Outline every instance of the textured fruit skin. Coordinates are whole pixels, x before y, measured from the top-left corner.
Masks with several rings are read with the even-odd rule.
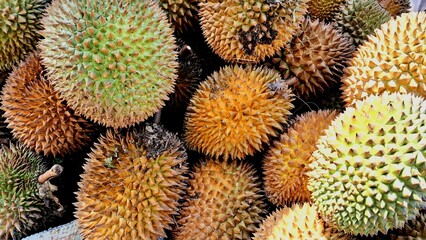
[[[426,96],[426,33],[426,12],[413,12],[402,14],[396,18],[384,24],[359,47],[350,61],[342,79],[342,88],[343,93],[342,97],[348,107],[357,100],[362,99],[371,94],[380,94],[385,91],[392,92],[400,92],[405,93],[410,92],[415,93],[421,96]]]
[[[323,91],[341,79],[347,61],[351,58],[355,48],[348,35],[339,32],[330,25],[318,20],[311,20],[307,17],[302,24],[300,34],[295,36],[291,42],[285,46],[281,53],[272,59],[284,78],[296,77],[296,81],[292,84],[295,94],[307,98]]]
[[[366,39],[368,35],[373,34],[375,29],[379,28],[383,24],[391,19],[391,14],[381,7],[377,0],[347,0],[347,4],[343,5],[340,11],[336,16],[334,21],[337,22],[338,28],[343,32],[349,33],[352,38],[354,44],[358,46]]]
[[[258,0],[230,0],[224,1],[210,0],[206,0],[199,3],[200,9],[199,11],[202,30],[207,42],[211,47],[215,53],[225,60],[231,62],[259,62],[273,55],[288,42],[290,41],[294,33],[299,29],[299,25],[307,11],[307,0],[294,0],[280,1]]]
[[[403,228],[401,229],[396,229],[395,231],[391,231],[388,235],[388,237],[389,235],[391,240],[408,240],[425,239],[426,237],[426,211],[424,210],[415,218],[417,219],[407,221]]]
[[[250,239],[251,234],[254,232],[256,225],[260,223],[265,212],[265,206],[258,179],[253,168],[248,164],[241,162],[236,162],[228,163],[225,161],[220,161],[209,160],[197,165],[190,175],[190,177],[187,188],[187,194],[184,200],[177,223],[177,227],[174,231],[174,240],[183,240],[190,239],[194,240],[215,239]]]
[[[242,159],[248,155],[252,155],[263,148],[263,143],[267,143],[272,136],[276,136],[286,122],[292,108],[293,95],[288,87],[280,77],[278,73],[265,67],[254,67],[250,65],[244,67],[236,65],[225,67],[214,73],[202,82],[192,98],[186,114],[185,125],[185,140],[191,148],[213,157],[228,159]]]
[[[308,203],[301,204],[295,204],[291,207],[287,207],[277,210],[268,216],[257,229],[252,240],[299,240],[304,239],[327,240],[348,240],[352,238],[346,234],[333,230],[325,226],[323,220],[319,218],[316,209]]]
[[[46,9],[47,15],[41,20],[45,28],[41,33],[44,37],[39,44],[43,63],[55,89],[60,95],[75,112],[107,127],[120,128],[128,127],[145,120],[159,110],[173,90],[178,66],[175,39],[172,35],[173,31],[165,13],[156,3],[151,1],[133,1],[111,0],[105,1],[101,4],[95,1],[87,0],[59,0],[54,2]]]
[[[115,134],[111,131],[107,131],[106,135],[101,137],[89,155],[88,161],[83,167],[85,171],[81,176],[82,180],[78,183],[79,187],[77,194],[76,212],[75,214],[80,231],[84,239],[157,239],[161,237],[166,237],[165,229],[171,229],[174,217],[177,213],[178,203],[183,192],[186,169],[186,163],[187,155],[181,141],[173,134],[166,131],[158,125],[146,125],[142,131],[130,131],[126,134]]]
[[[50,0],[2,0],[0,3],[0,72],[11,68],[15,64],[24,59],[26,55],[35,49],[36,43],[40,37],[39,31],[43,28],[40,21],[46,7]]]
[[[380,232],[385,233],[392,228],[401,228],[406,221],[413,219],[419,214],[419,210],[426,207],[426,105],[426,99],[412,94],[390,93],[384,93],[380,96],[372,95],[361,101],[357,101],[354,107],[349,107],[333,121],[331,125],[317,143],[317,149],[312,153],[313,161],[309,166],[312,170],[308,174],[308,189],[319,212],[324,218],[337,228],[351,234],[374,235]]]
[[[307,2],[308,6],[308,13],[312,18],[321,20],[322,21],[326,21],[333,20],[334,16],[338,13],[343,5],[345,5],[347,0],[311,0]]]
[[[10,143],[9,145],[3,145],[0,151],[0,239],[19,239],[26,234],[26,232],[40,225],[40,219],[43,218],[45,205],[42,198],[39,195],[39,184],[37,180],[38,176],[48,170],[42,158],[33,152],[26,149],[23,145]]]
[[[338,112],[329,110],[322,110],[318,111],[312,111],[297,117],[292,127],[287,130],[287,132],[281,135],[279,140],[275,141],[267,152],[265,156],[263,165],[264,185],[266,195],[269,201],[276,205],[285,206],[294,202],[308,202],[310,199],[310,193],[307,188],[308,179],[306,174],[308,170],[307,167],[311,160],[310,156],[315,149],[315,143],[334,118],[337,116]]]
[[[65,155],[78,150],[91,139],[87,134],[90,130],[91,124],[80,116],[75,115],[59,97],[48,80],[42,74],[43,69],[40,63],[40,58],[38,53],[30,53],[26,59],[16,66],[8,78],[2,90],[2,103],[1,108],[4,112],[5,122],[11,130],[13,137],[17,139],[27,147],[45,155]]]
[[[167,13],[169,19],[173,25],[175,29],[181,32],[191,29],[196,21],[198,21],[198,2],[201,0],[160,0],[160,5]]]
[[[410,11],[411,5],[410,0],[378,0],[379,4],[387,11],[393,16],[391,17],[396,17],[401,14],[404,13],[406,13]]]

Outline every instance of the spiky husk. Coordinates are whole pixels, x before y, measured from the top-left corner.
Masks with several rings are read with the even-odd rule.
[[[307,188],[307,183],[308,179],[306,173],[308,171],[307,167],[311,160],[310,156],[315,149],[315,143],[334,118],[337,116],[338,112],[329,110],[322,110],[318,111],[312,111],[304,114],[298,117],[292,127],[288,129],[287,133],[281,135],[279,140],[275,141],[273,145],[266,153],[263,165],[264,182],[266,195],[271,202],[276,205],[283,206],[293,202],[306,202],[310,200],[310,193]]]
[[[128,127],[145,120],[159,110],[173,90],[178,66],[175,40],[171,26],[164,11],[153,1],[132,1],[110,0],[100,3],[92,0],[56,0],[46,9],[47,15],[42,20],[45,29],[41,32],[44,38],[40,42],[39,46],[41,50],[42,62],[45,66],[54,88],[75,112],[108,127],[119,128]]]
[[[196,21],[198,21],[198,3],[202,0],[160,0],[160,4],[162,8],[166,11],[169,19],[173,25],[175,29],[181,32],[185,30],[191,29]]]
[[[385,233],[390,229],[402,227],[406,221],[413,219],[419,214],[419,209],[426,208],[426,99],[412,94],[390,93],[385,93],[379,96],[373,95],[362,101],[357,101],[354,107],[349,107],[333,121],[331,125],[317,143],[317,149],[312,153],[313,160],[309,166],[312,170],[308,174],[308,188],[320,214],[328,221],[339,229],[352,234],[369,235],[374,235],[380,232]]]
[[[29,230],[35,229],[40,223],[40,219],[43,218],[45,205],[42,198],[39,195],[39,189],[38,176],[45,172],[47,168],[41,157],[19,144],[10,143],[9,146],[3,145],[0,150],[0,239],[19,239],[26,234]]]
[[[161,237],[166,237],[165,229],[170,229],[174,217],[177,213],[178,203],[183,192],[185,177],[187,156],[182,143],[176,136],[157,125],[146,125],[142,131],[129,131],[126,135],[114,133],[107,131],[106,135],[101,137],[95,147],[89,155],[88,161],[84,166],[84,172],[81,176],[82,180],[78,183],[79,187],[77,194],[76,212],[75,214],[81,234],[86,239],[157,239]]]
[[[254,67],[250,65],[243,67],[236,65],[225,67],[209,76],[206,81],[202,82],[192,98],[186,114],[185,125],[185,138],[190,147],[210,156],[219,157],[226,159],[242,159],[248,155],[252,155],[263,148],[263,144],[269,142],[271,136],[276,136],[286,122],[292,108],[293,95],[288,87],[280,77],[278,73],[265,67]]]
[[[273,60],[284,78],[295,76],[297,80],[292,83],[295,94],[307,98],[320,92],[322,92],[330,86],[340,80],[347,61],[351,58],[355,48],[346,34],[342,34],[331,26],[318,20],[313,21],[308,18],[301,24],[301,34],[294,37],[292,41],[283,49],[282,54],[276,56]]]
[[[198,165],[197,165],[192,173],[187,188],[187,195],[181,209],[179,218],[177,221],[177,227],[174,231],[174,239],[179,240],[183,240],[190,239],[194,240],[215,239],[249,239],[251,234],[254,232],[256,225],[260,223],[265,212],[265,205],[263,197],[260,193],[259,182],[254,170],[250,165],[240,162],[233,162],[231,163],[208,160]]]
[[[10,68],[21,60],[25,58],[26,55],[34,50],[37,41],[39,40],[40,36],[39,31],[43,28],[40,22],[46,7],[50,0],[2,0],[0,3],[0,72]]]
[[[339,12],[336,16],[335,21],[339,29],[343,32],[348,33],[351,37],[354,44],[358,46],[366,39],[368,35],[373,34],[375,29],[379,28],[383,24],[391,19],[391,14],[379,5],[378,0],[347,0],[347,4],[343,5]]]
[[[308,203],[304,203],[303,205],[296,204],[291,207],[287,207],[277,210],[266,218],[255,232],[253,240],[265,240],[269,239],[278,240],[295,240],[304,239],[327,240],[348,240],[352,238],[350,236],[330,229],[326,227],[322,219],[319,218],[316,209]]]
[[[45,155],[64,155],[75,151],[81,148],[90,139],[87,134],[90,130],[91,124],[81,117],[74,114],[59,97],[48,80],[42,74],[43,69],[40,63],[40,58],[38,53],[31,53],[28,57],[15,68],[7,80],[2,92],[2,104],[1,108],[4,112],[5,122],[15,138],[29,148]]]
[[[342,87],[343,93],[342,97],[348,107],[358,100],[362,99],[371,94],[380,94],[385,91],[392,92],[400,92],[404,93],[409,92],[415,93],[421,96],[426,96],[426,23],[426,12],[412,12],[402,14],[395,19],[383,24],[380,29],[376,30],[374,35],[370,36],[363,45],[359,47],[350,61],[342,79],[343,84]]]
[[[298,30],[303,17],[307,11],[307,0],[267,1],[269,0],[239,0],[217,1],[208,0],[200,3],[200,21],[204,36],[214,52],[227,61],[232,62],[259,62],[273,55],[281,48],[292,39],[293,34]]]
[[[324,21],[333,20],[334,16],[340,11],[341,7],[345,5],[347,0],[311,0],[307,2],[308,6],[308,13],[312,18],[317,19]]]
[[[411,5],[410,0],[378,0],[379,4],[387,11],[393,16],[391,17],[396,17],[401,14],[404,13],[406,13],[410,11]]]
[[[417,219],[407,221],[402,229],[397,229],[393,231],[392,231],[387,235],[389,236],[391,240],[413,240],[426,239],[426,211],[424,210],[415,218]]]

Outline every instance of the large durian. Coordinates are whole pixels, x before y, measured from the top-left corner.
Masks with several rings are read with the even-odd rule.
[[[15,138],[17,139],[27,147],[45,155],[63,155],[74,152],[79,149],[91,139],[87,134],[90,130],[92,124],[81,117],[76,115],[68,108],[66,104],[53,89],[52,85],[43,75],[43,69],[40,63],[40,58],[38,53],[30,53],[26,59],[16,66],[8,78],[2,90],[2,96],[1,108],[4,112],[5,122]]]
[[[426,12],[412,12],[410,13],[404,13],[396,18],[382,25],[380,29],[376,30],[374,35],[370,36],[363,45],[359,47],[350,61],[342,79],[343,99],[348,107],[358,100],[362,99],[371,94],[380,94],[385,91],[406,93],[409,92],[415,93],[421,96],[426,96]]]
[[[79,187],[77,194],[76,210],[75,214],[81,234],[86,239],[156,239],[166,236],[165,230],[170,229],[178,209],[178,203],[184,188],[187,155],[181,141],[173,134],[154,124],[147,124],[141,131],[131,130],[125,134],[114,133],[109,131],[99,139],[89,156],[88,161],[84,166],[84,172],[81,176],[82,180],[78,183]]]
[[[165,13],[157,3],[150,0],[146,1],[136,1],[106,0],[101,5],[98,1],[86,0],[55,0],[46,10],[46,16],[41,20],[45,29],[41,32],[44,39],[40,40],[41,57],[54,88],[75,112],[108,127],[119,128],[125,128],[145,120],[159,110],[164,104],[174,87],[178,65],[175,40],[173,36],[173,31]]]
[[[198,21],[198,3],[202,0],[159,0],[161,6],[167,13],[169,19],[173,25],[175,29],[181,32],[188,29],[192,28],[195,22]]]
[[[308,179],[306,173],[308,169],[307,167],[311,160],[310,156],[315,149],[315,143],[334,118],[337,116],[338,112],[329,110],[320,110],[306,113],[298,117],[292,127],[287,130],[287,132],[281,135],[279,140],[276,140],[267,152],[264,159],[263,168],[265,191],[266,195],[271,202],[276,205],[283,206],[293,202],[306,202],[310,200],[310,193],[307,188]]]
[[[299,25],[307,11],[307,0],[292,0],[280,1],[258,0],[229,0],[225,1],[209,0],[205,0],[200,3],[200,21],[204,36],[214,52],[227,61],[232,62],[258,62],[262,61],[267,57],[274,55],[278,50],[291,40],[293,35],[298,31]]]
[[[185,135],[186,141],[191,148],[213,157],[222,157],[226,159],[242,159],[248,155],[252,155],[263,148],[263,144],[268,142],[272,136],[277,136],[279,131],[287,121],[287,117],[291,114],[293,95],[288,87],[277,72],[264,67],[254,67],[250,65],[243,67],[235,65],[225,67],[215,72],[202,83],[194,94],[189,105],[185,121]]]
[[[321,20],[322,21],[332,21],[335,15],[340,11],[341,7],[345,5],[347,0],[311,0],[307,2],[308,6],[308,13],[312,18]]]
[[[363,100],[357,101],[353,107],[349,107],[333,121],[331,125],[320,138],[312,155],[313,160],[309,166],[311,170],[308,174],[308,188],[321,216],[337,228],[351,234],[374,235],[380,232],[385,233],[392,228],[401,228],[407,221],[412,220],[419,214],[419,210],[426,208],[426,99],[412,94],[390,93],[384,93],[380,95],[372,95]]]
[[[191,174],[187,188],[187,194],[184,200],[177,223],[177,228],[174,229],[174,240],[183,240],[190,239],[194,240],[217,239],[249,239],[255,228],[261,222],[265,209],[265,204],[260,191],[259,182],[254,170],[250,165],[240,162],[232,162],[232,163],[209,160],[197,165]]]
[[[1,0],[0,3],[0,72],[10,68],[21,60],[25,58],[26,55],[34,50],[36,44],[40,37],[39,31],[43,28],[40,22],[46,7],[51,0]]]

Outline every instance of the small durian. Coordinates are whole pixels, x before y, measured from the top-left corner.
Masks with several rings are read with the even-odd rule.
[[[46,72],[55,89],[59,94],[76,113],[107,127],[118,128],[125,128],[141,122],[151,116],[164,106],[169,94],[173,92],[178,66],[175,40],[172,27],[167,18],[166,14],[157,3],[151,0],[139,1],[106,0],[100,5],[98,1],[86,0],[55,0],[46,10],[46,15],[41,21],[45,29],[41,31],[43,38],[39,44],[43,64],[46,68]]]
[[[320,215],[334,227],[347,233],[371,236],[380,233],[386,234],[390,229],[403,227],[406,222],[415,218],[419,213],[420,209],[426,209],[426,99],[412,94],[392,93],[384,93],[380,95],[372,95],[363,100],[357,101],[353,107],[349,107],[332,122],[330,126],[320,138],[312,155],[312,162],[309,166],[308,179],[308,189],[311,193],[311,197]]]
[[[326,128],[330,125],[331,121],[337,116],[338,112],[329,110],[320,110],[318,111],[311,111],[297,117],[292,127],[287,130],[287,132],[281,135],[279,140],[275,141],[266,154],[263,162],[264,186],[266,195],[273,204],[281,206],[285,206],[290,203],[297,202],[308,202],[310,199],[310,193],[307,188],[308,179],[306,173],[308,169],[307,167],[311,160],[311,155],[315,148],[315,144],[318,139]]]
[[[339,12],[336,16],[334,20],[337,24],[337,28],[344,32],[348,33],[351,37],[353,43],[357,46],[361,44],[369,35],[374,33],[374,30],[380,27],[384,23],[391,19],[391,14],[381,7],[377,0],[347,0],[347,4],[343,5]]]
[[[45,155],[65,155],[77,151],[90,140],[88,134],[92,125],[86,120],[81,117],[74,114],[72,110],[68,108],[66,104],[53,89],[52,85],[43,75],[43,69],[40,63],[40,55],[36,52],[28,55],[26,59],[13,69],[6,82],[2,90],[1,103],[1,108],[4,112],[5,122],[15,138],[29,148]]]
[[[334,17],[340,10],[342,6],[346,4],[347,0],[311,0],[307,2],[308,6],[308,14],[314,19],[318,19],[322,21],[332,21]]]
[[[225,60],[230,62],[251,63],[257,63],[273,55],[292,39],[293,35],[300,29],[299,25],[307,11],[307,4],[308,0],[288,0],[284,1],[278,0],[229,0],[225,1],[209,0],[205,0],[200,3],[200,11],[199,9],[201,27],[206,40],[215,53]]]
[[[20,239],[30,231],[35,229],[40,226],[41,220],[45,214],[46,206],[39,192],[40,185],[37,178],[48,169],[42,158],[35,153],[27,149],[21,144],[14,144],[10,142],[10,144],[2,146],[0,150],[0,239]]]
[[[76,210],[75,214],[80,232],[83,238],[88,240],[107,239],[158,239],[166,236],[165,230],[170,229],[176,215],[186,179],[187,166],[186,162],[187,156],[183,143],[173,134],[156,124],[146,124],[142,130],[130,130],[126,133],[114,133],[108,130],[105,136],[101,136],[89,156],[85,165],[77,194]]]
[[[186,114],[185,125],[185,138],[190,148],[201,152],[212,157],[228,159],[241,159],[263,149],[265,143],[269,142],[270,138],[277,136],[279,131],[283,129],[283,125],[287,123],[287,118],[291,114],[290,110],[294,107],[292,103],[294,95],[280,76],[279,73],[265,67],[255,67],[249,64],[245,67],[235,65],[224,67],[210,75],[206,80],[200,83],[199,87],[192,97]]]
[[[235,162],[229,163],[225,161],[221,162],[209,159],[202,163],[197,165],[190,176],[187,188],[187,194],[182,205],[177,221],[177,227],[173,230],[174,239],[179,240],[232,239],[249,239],[255,228],[262,220],[266,207],[256,174],[254,168],[248,164],[240,162]]]
[[[380,94],[386,91],[391,92],[414,93],[426,97],[426,12],[411,12],[402,14],[396,18],[384,24],[359,47],[355,53],[353,58],[349,62],[342,80],[342,88],[343,92],[342,97],[348,107],[356,101],[362,99],[371,94]]]
[[[401,14],[404,13],[406,13],[410,11],[411,5],[410,0],[378,0],[379,4],[387,11],[393,16],[391,17],[396,17]]]
[[[36,44],[40,37],[39,31],[42,29],[42,25],[40,21],[50,0],[1,0],[0,3],[0,72],[9,69],[20,61],[24,59],[27,54],[31,52],[36,48]]]
[[[174,28],[181,32],[185,30],[191,29],[196,21],[198,21],[198,3],[202,0],[159,0],[161,6],[167,13],[170,22],[173,24]]]

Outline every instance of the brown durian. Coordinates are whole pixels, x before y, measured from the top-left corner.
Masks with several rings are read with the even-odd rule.
[[[167,13],[168,17],[174,28],[181,32],[185,30],[191,29],[196,21],[198,21],[198,3],[202,0],[160,0],[160,5]]]
[[[322,21],[328,21],[328,20],[332,21],[335,15],[340,11],[341,7],[345,4],[347,0],[311,0],[307,2],[308,6],[308,13],[312,18],[321,20]]]
[[[391,17],[395,17],[403,13],[406,13],[410,11],[410,6],[411,8],[410,1],[411,0],[378,0],[378,1],[380,5],[381,6],[393,16]]]

